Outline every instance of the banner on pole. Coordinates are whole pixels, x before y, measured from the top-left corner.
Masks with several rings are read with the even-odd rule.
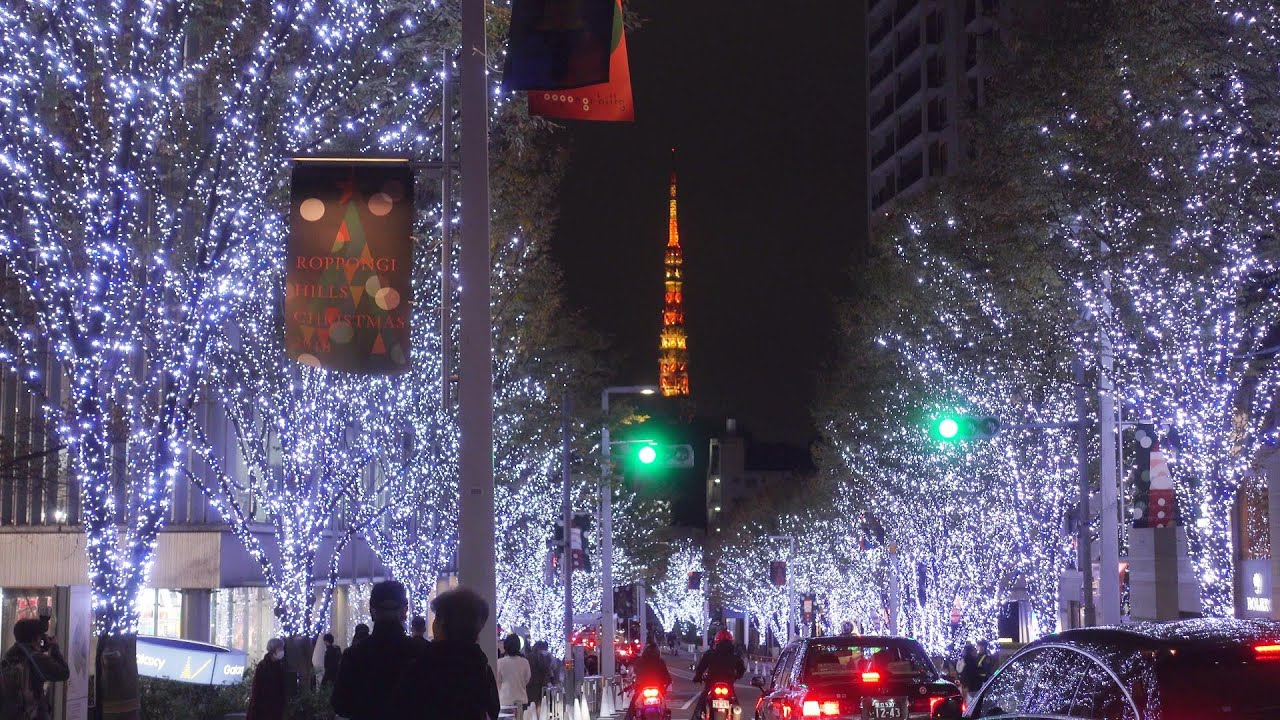
[[[607,82],[609,78],[611,27],[616,0],[512,0],[510,30],[507,59],[504,70],[504,86],[514,90],[543,90],[575,88]]]
[[[635,119],[633,98],[623,21],[623,12],[620,0],[615,0],[608,80],[602,83],[569,90],[546,89],[528,91],[529,114],[560,119],[614,122],[631,122]]]
[[[413,175],[408,160],[308,159],[295,159],[291,184],[290,221],[285,289],[285,345],[288,356],[308,366],[365,374],[396,374],[409,370],[412,249]]]

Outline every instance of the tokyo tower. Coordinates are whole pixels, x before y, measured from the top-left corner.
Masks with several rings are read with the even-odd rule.
[[[663,323],[660,336],[659,383],[661,394],[666,397],[685,397],[690,394],[688,370],[687,339],[684,322],[682,267],[683,261],[677,221],[677,177],[673,166],[670,177],[669,198],[669,235],[666,249],[665,262]]]

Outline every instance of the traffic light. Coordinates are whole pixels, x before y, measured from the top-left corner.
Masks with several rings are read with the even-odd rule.
[[[698,590],[701,588],[702,572],[696,571],[688,572],[687,590]]]
[[[627,456],[629,460],[626,464],[632,471],[643,472],[672,469],[685,469],[694,467],[694,456],[692,444],[670,444],[654,441],[637,442]]]
[[[769,570],[771,583],[775,586],[780,587],[786,585],[786,561],[771,561]]]
[[[979,441],[992,439],[1000,431],[1000,421],[997,417],[957,414],[944,414],[933,419],[930,428],[930,435],[933,440],[943,442],[968,441]]]

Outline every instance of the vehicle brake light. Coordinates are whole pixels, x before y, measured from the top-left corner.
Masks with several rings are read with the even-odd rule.
[[[937,710],[935,709],[947,698],[939,696],[929,697],[929,713],[932,718],[933,713]]]
[[[812,700],[805,700],[802,705],[802,716],[807,717],[836,716],[840,714],[839,702],[831,700],[824,701]]]
[[[660,694],[658,688],[654,687],[647,687],[642,690],[642,697],[649,698],[656,697]]]
[[[1265,644],[1261,645],[1255,645],[1253,649],[1256,655],[1261,659],[1276,660],[1280,660],[1280,644]]]
[[[718,684],[713,687],[713,694],[717,697],[727,697],[729,694],[729,686],[722,684]]]
[[[865,672],[861,673],[861,680],[865,683],[876,683],[880,681],[881,677],[879,672],[872,671],[870,672]]]

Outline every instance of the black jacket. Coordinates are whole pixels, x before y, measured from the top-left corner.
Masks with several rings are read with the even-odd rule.
[[[333,711],[351,720],[383,720],[396,717],[392,711],[395,690],[412,654],[410,640],[399,623],[376,623],[369,638],[348,648],[342,655],[337,680],[331,699]]]
[[[326,685],[332,685],[336,683],[340,670],[340,664],[343,653],[340,647],[335,644],[326,647],[323,658],[323,683]]]
[[[459,644],[431,641],[416,653],[406,670],[396,694],[396,713],[393,717],[404,720],[496,720],[500,709],[497,686],[494,674],[483,651],[477,643]]]
[[[703,655],[696,668],[694,681],[707,683],[720,682],[733,683],[744,675],[746,671],[745,663],[731,642],[721,642],[710,651]]]
[[[44,683],[65,681],[70,677],[69,667],[56,643],[50,646],[47,651],[37,651],[29,648],[25,650],[16,643],[3,656],[4,662],[28,662],[28,675],[31,685],[32,693],[42,714],[37,717],[47,718],[48,706],[44,698]]]
[[[634,663],[635,688],[658,687],[663,690],[672,683],[672,678],[665,662],[658,656],[651,656],[644,654]]]

